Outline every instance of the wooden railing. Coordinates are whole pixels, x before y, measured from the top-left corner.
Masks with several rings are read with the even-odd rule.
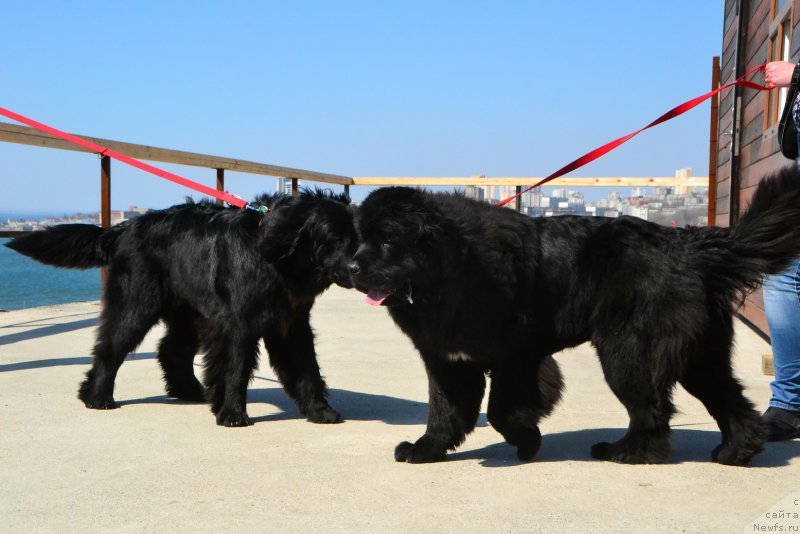
[[[352,185],[371,186],[399,185],[410,186],[449,186],[453,187],[464,186],[528,186],[537,184],[542,178],[538,177],[489,177],[480,175],[469,177],[352,177]],[[684,174],[671,177],[565,177],[552,180],[547,183],[547,187],[642,187],[682,186],[708,187],[708,177],[700,177]]]
[[[99,145],[107,147],[131,157],[148,161],[201,167],[215,170],[216,188],[221,191],[225,189],[225,170],[230,171],[291,179],[293,193],[297,192],[298,180],[340,185],[348,192],[350,186],[406,185],[413,186],[512,186],[521,187],[535,184],[542,179],[538,177],[490,177],[479,175],[468,177],[352,177],[311,171],[236,159],[168,149],[111,140],[76,134]],[[649,187],[686,185],[691,186],[709,186],[708,177],[695,177],[684,171],[678,171],[674,177],[613,177],[591,178],[562,177],[549,182],[547,186],[566,187],[589,187],[594,186],[617,187]],[[90,152],[86,149],[30,127],[0,122],[0,141],[55,149]],[[100,159],[100,181],[101,197],[100,216],[101,226],[110,226],[111,201],[111,159],[103,155]],[[0,232],[0,238],[19,235],[25,232]]]
[[[129,143],[76,134],[83,138],[134,158],[153,162],[168,163],[214,169],[216,173],[216,188],[224,191],[225,171],[230,171],[287,178],[292,179],[292,189],[296,192],[298,179],[349,186],[353,180],[348,177],[310,171],[229,158]],[[85,152],[89,150],[33,128],[0,122],[0,141],[56,149]],[[100,177],[101,199],[100,213],[101,225],[106,227],[110,225],[111,159],[104,155],[100,160]]]

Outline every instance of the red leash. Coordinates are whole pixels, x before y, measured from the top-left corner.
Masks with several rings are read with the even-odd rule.
[[[110,149],[56,129],[23,116],[4,108],[0,107],[0,114],[41,131],[83,147],[101,155],[110,157],[142,170],[218,199],[240,208],[248,207],[248,202],[237,196],[211,188],[158,168]]]
[[[686,102],[674,108],[641,129],[610,142],[584,155],[551,174],[534,185],[529,187],[518,193],[497,203],[497,206],[505,205],[523,194],[571,171],[583,166],[613,150],[630,139],[643,131],[680,115],[693,108],[720,92],[735,85],[738,85],[757,90],[769,90],[775,88],[764,86],[744,80],[756,71],[763,70],[766,64],[762,64],[747,73],[735,81],[706,94]]]

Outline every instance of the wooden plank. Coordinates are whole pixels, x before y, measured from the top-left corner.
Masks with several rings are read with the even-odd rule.
[[[225,184],[224,169],[218,168],[216,170],[216,189],[221,192],[225,191],[224,182]],[[224,204],[221,198],[216,200],[217,204],[221,206]]]
[[[111,226],[111,158],[108,156],[101,156],[101,182],[100,186],[101,192],[100,223],[101,227],[108,228]],[[108,275],[108,266],[101,267],[101,287],[105,287]]]
[[[750,295],[746,300],[744,305],[740,307],[738,313],[742,316],[760,331],[766,335],[769,335],[769,328],[763,307],[758,307],[760,303],[763,306],[763,300],[758,301]]]
[[[539,177],[492,177],[476,176],[474,177],[352,177],[353,185],[374,185],[439,186],[486,186],[497,185],[514,186],[518,185],[523,186],[534,185],[543,179]],[[547,182],[546,187],[555,186],[588,187],[596,186],[611,187],[653,187],[682,185],[687,186],[708,187],[708,177],[701,177],[693,176],[688,178],[672,177],[596,177],[592,178],[574,177],[563,177]]]
[[[235,159],[135,144],[76,134],[72,134],[134,158],[149,161],[227,170],[237,172],[298,179],[341,185],[352,185],[352,179],[349,177]],[[0,141],[50,148],[86,152],[91,151],[32,128],[0,122]]]
[[[709,152],[709,177],[708,182],[709,186],[708,201],[707,224],[711,226],[715,225],[716,190],[717,168],[718,163],[717,158],[717,148],[719,113],[719,95],[715,94],[711,100],[710,123]],[[720,56],[714,56],[712,60],[712,91],[719,87],[720,69]]]
[[[100,185],[101,194],[100,225],[104,228],[109,228],[111,224],[111,159],[107,156],[101,156],[101,162]]]
[[[774,367],[774,360],[772,354],[762,354],[762,374],[769,376],[775,376]]]

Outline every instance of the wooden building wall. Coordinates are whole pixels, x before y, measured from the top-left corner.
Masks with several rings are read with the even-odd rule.
[[[716,225],[727,226],[745,209],[760,179],[774,169],[792,163],[779,153],[777,126],[765,128],[766,93],[746,88],[728,90],[720,95],[717,147]],[[726,0],[724,11],[722,55],[720,62],[720,83],[725,84],[736,80],[737,41],[742,45],[740,75],[769,60],[769,29],[773,0]],[[749,296],[740,313],[761,331],[768,334],[761,291]],[[800,19],[800,0],[788,0],[792,3],[790,61],[800,61],[800,31],[797,26]],[[734,113],[740,117],[739,128],[734,135]],[[759,72],[751,80],[762,83],[763,75]],[[738,157],[734,152],[733,141],[739,146]],[[734,100],[738,94],[739,105],[734,107]],[[741,27],[739,18],[743,15]]]

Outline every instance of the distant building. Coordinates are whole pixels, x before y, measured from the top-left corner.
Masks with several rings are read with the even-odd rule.
[[[631,216],[640,218],[644,220],[648,220],[649,209],[646,204],[645,206],[629,206],[627,214]]]
[[[482,186],[483,192],[483,200],[495,203],[510,197],[516,194],[516,190],[515,186]],[[515,208],[515,202],[506,204],[506,207]]]
[[[595,214],[597,216],[611,218],[615,218],[620,217],[621,213],[620,211],[609,208],[603,208],[597,210]]]
[[[282,192],[288,195],[292,195],[292,180],[289,178],[278,178],[276,184],[276,192]]]
[[[531,217],[545,217],[548,210],[548,207],[529,207],[525,209],[525,214]]]
[[[129,206],[128,210],[116,211],[111,210],[111,221],[110,221],[112,225],[117,224],[124,221],[132,219],[137,217],[148,212],[150,210],[147,208],[140,208],[136,206]]]
[[[98,211],[93,213],[77,213],[60,217],[44,217],[40,219],[28,220],[15,220],[9,219],[4,223],[0,221],[0,230],[9,231],[34,231],[41,230],[54,225],[63,224],[100,224],[100,215]],[[111,210],[111,224],[113,225],[137,217],[150,211],[149,208],[141,208],[134,206],[129,206],[127,210]]]
[[[665,199],[669,196],[673,195],[674,191],[674,187],[656,187],[654,197],[659,198]]]
[[[482,201],[484,200],[484,188],[479,186],[466,186],[464,193],[466,197],[477,200]]]

